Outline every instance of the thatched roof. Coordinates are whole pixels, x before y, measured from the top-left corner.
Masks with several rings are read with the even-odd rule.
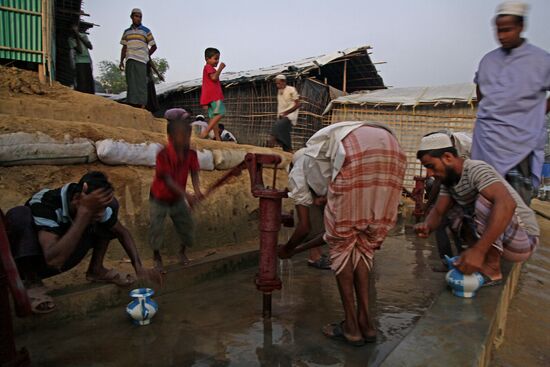
[[[272,80],[277,74],[284,74],[290,79],[306,77],[314,78],[335,88],[343,90],[344,63],[346,63],[346,88],[348,92],[363,90],[384,88],[383,80],[378,73],[374,64],[369,57],[370,46],[362,46],[347,49],[323,55],[258,69],[238,72],[223,72],[220,77],[222,84],[226,88],[243,83],[255,82],[259,81],[263,82]],[[160,84],[156,86],[157,96],[165,96],[172,93],[179,92],[186,93],[201,87],[202,79],[198,78],[192,80]],[[126,97],[125,91],[113,99],[120,100]]]

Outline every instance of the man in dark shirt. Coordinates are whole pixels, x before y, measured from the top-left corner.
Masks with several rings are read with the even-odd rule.
[[[44,189],[35,194],[22,206],[11,209],[6,216],[12,253],[22,277],[26,282],[34,311],[40,313],[52,311],[54,307],[52,298],[46,295],[40,280],[68,271],[81,262],[89,250],[93,250],[86,277],[89,281],[114,283],[121,286],[127,286],[135,280],[132,275],[120,273],[114,269],[106,269],[103,265],[103,260],[110,241],[115,238],[119,240],[130,259],[138,277],[148,279],[160,283],[161,275],[153,269],[147,269],[143,267],[131,234],[118,220],[118,203],[114,197],[112,185],[102,172],[89,172],[82,177],[78,183],[69,183],[58,189]]]

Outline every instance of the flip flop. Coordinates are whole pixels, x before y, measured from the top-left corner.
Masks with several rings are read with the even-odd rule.
[[[125,273],[117,271],[116,269],[112,268],[107,271],[104,275],[100,276],[88,273],[86,275],[86,279],[91,282],[104,283],[112,283],[118,286],[128,286],[135,282],[136,279],[130,274]]]
[[[502,284],[502,278],[500,279],[496,279],[494,280],[484,274],[480,274],[483,276],[484,282],[482,286],[480,287],[489,287],[498,285]]]
[[[315,261],[309,260],[308,261],[308,266],[323,270],[329,270],[331,269],[331,265],[330,260],[326,257],[322,257]]]
[[[27,294],[29,298],[31,305],[32,312],[36,314],[44,314],[49,313],[55,310],[56,306],[54,302],[52,297],[46,294],[47,290],[45,287],[27,288]]]
[[[327,325],[323,329],[323,333],[326,336],[332,339],[337,340],[343,341],[352,346],[360,347],[365,345],[365,340],[361,339],[356,341],[349,340],[345,335],[343,329],[344,320],[339,323],[334,323]],[[330,329],[330,333],[326,332],[324,329],[328,327]]]

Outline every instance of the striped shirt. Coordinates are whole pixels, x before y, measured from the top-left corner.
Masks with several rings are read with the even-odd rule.
[[[127,47],[126,56],[127,59],[132,59],[146,64],[150,60],[149,51],[149,47],[150,47],[156,44],[153,36],[151,32],[147,27],[140,25],[136,27],[132,25],[127,29],[124,32],[120,43]]]
[[[42,230],[54,233],[62,237],[69,229],[73,220],[70,214],[70,193],[75,191],[76,183],[69,183],[58,189],[44,189],[35,194],[27,201],[25,205],[30,207],[37,230]],[[110,229],[118,222],[118,209],[114,202],[106,208],[103,218],[99,222],[93,225],[99,227],[98,229]]]
[[[519,195],[493,167],[482,161],[466,159],[463,165],[463,171],[460,180],[455,186],[449,187],[441,185],[440,195],[445,196],[451,196],[458,205],[472,210],[480,192],[496,182],[503,183],[517,204],[516,213],[520,221],[520,225],[525,228],[530,235],[538,236],[540,232],[534,212],[526,205]]]

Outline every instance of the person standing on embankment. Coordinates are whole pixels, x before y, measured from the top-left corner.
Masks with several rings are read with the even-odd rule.
[[[126,72],[127,92],[127,103],[133,106],[141,108],[145,108],[147,104],[148,93],[147,84],[147,64],[150,60],[151,55],[157,50],[156,42],[150,30],[142,24],[142,13],[140,9],[134,8],[131,13],[132,25],[124,31],[121,41],[122,46],[119,68]]]

